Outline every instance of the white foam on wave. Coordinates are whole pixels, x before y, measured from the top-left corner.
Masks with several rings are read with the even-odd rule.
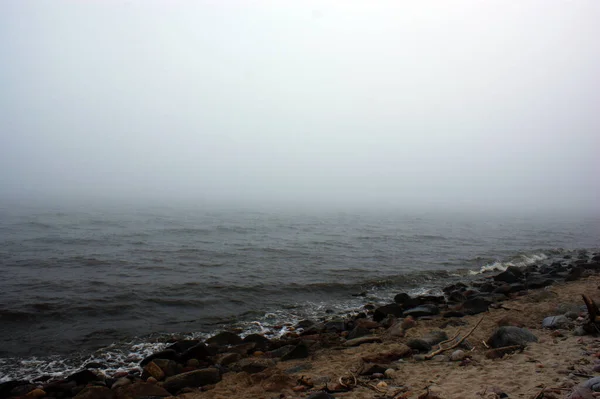
[[[508,267],[512,266],[519,267],[525,267],[547,259],[549,259],[547,255],[543,253],[539,253],[537,254],[524,254],[517,257],[511,260],[506,262],[502,262],[498,261],[482,266],[478,271],[470,271],[469,274],[474,275],[482,274],[487,272],[500,271],[500,272],[505,271]]]

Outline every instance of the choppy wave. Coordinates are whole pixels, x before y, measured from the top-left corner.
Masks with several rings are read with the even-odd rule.
[[[508,261],[498,261],[484,265],[479,270],[475,271],[471,271],[471,274],[480,274],[488,272],[500,271],[505,271],[508,267],[512,266],[517,267],[524,267],[529,266],[548,259],[550,257],[545,253],[536,253],[534,254],[522,254]]]

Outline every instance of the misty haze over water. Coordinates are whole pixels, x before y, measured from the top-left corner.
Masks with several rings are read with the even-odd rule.
[[[600,3],[535,0],[510,3],[497,1],[365,2],[306,1],[302,2],[109,1],[95,2],[8,0],[0,3],[0,367],[0,380],[73,370],[94,356],[118,369],[133,351],[140,356],[157,348],[149,337],[179,332],[200,337],[234,325],[247,331],[305,317],[317,318],[354,311],[366,301],[386,302],[398,291],[433,292],[445,284],[488,269],[544,263],[600,247],[600,86]],[[52,355],[61,360],[49,369]]]

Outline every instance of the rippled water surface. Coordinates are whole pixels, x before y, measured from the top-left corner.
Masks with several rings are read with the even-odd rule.
[[[0,379],[24,375],[22,370],[46,372],[72,366],[75,361],[110,355],[126,358],[136,351],[141,354],[154,349],[152,337],[168,333],[203,335],[232,324],[245,329],[261,329],[288,320],[322,316],[327,312],[346,312],[368,302],[386,301],[399,291],[436,289],[447,282],[468,277],[473,272],[510,263],[521,265],[548,260],[576,250],[599,248],[600,220],[590,217],[560,215],[502,215],[431,212],[380,212],[220,211],[198,207],[32,207],[10,204],[0,208],[0,371]],[[351,295],[366,291],[366,298]],[[47,369],[50,359],[55,362],[52,370]]]

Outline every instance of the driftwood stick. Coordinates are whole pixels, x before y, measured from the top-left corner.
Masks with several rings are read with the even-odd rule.
[[[432,359],[433,357],[442,353],[449,350],[453,349],[457,347],[469,336],[470,336],[479,325],[481,323],[485,316],[482,316],[472,329],[458,341],[449,347],[447,348],[442,348],[440,343],[440,349],[437,350],[425,356],[425,359],[428,360]]]

